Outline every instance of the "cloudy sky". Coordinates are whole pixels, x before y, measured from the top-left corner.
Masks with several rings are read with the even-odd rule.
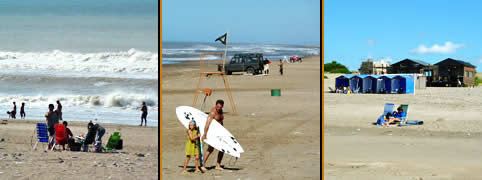
[[[382,60],[394,63],[407,58],[418,59],[433,64],[450,57],[469,62],[476,66],[478,72],[482,72],[482,25],[480,21],[482,17],[482,2],[476,1],[434,1],[430,0],[420,1],[380,1],[376,0],[370,1],[339,1],[331,0],[324,3],[324,51],[325,63],[334,60],[346,65],[352,70],[357,70],[364,59],[371,58],[378,61]]]

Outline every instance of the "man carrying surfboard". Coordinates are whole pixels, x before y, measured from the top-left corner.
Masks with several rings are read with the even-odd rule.
[[[213,118],[214,119],[220,124],[223,125],[223,121],[224,117],[222,109],[224,105],[224,101],[222,100],[217,100],[216,103],[215,107],[211,110],[208,116],[204,130],[204,133],[201,140],[205,140],[209,127]],[[205,166],[206,162],[210,155],[214,150],[213,146],[208,145],[208,148],[205,154],[201,169],[204,171],[207,171],[207,168]],[[218,157],[216,167],[215,169],[221,170],[225,170],[221,167],[221,163],[224,153],[224,152],[219,151],[218,153]]]

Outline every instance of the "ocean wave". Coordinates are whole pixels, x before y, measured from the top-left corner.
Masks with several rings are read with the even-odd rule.
[[[0,52],[0,68],[5,72],[24,72],[28,73],[57,74],[67,73],[71,74],[75,73],[89,76],[108,76],[110,77],[116,74],[134,74],[151,74],[156,77],[158,73],[158,54],[156,53],[145,51],[139,51],[135,49],[131,49],[127,51],[115,52],[89,53],[79,53],[65,52],[60,50],[56,50],[45,52]]]
[[[4,106],[12,105],[12,102],[16,102],[18,109],[23,101],[26,105],[26,107],[43,107],[47,108],[48,104],[56,104],[56,100],[60,100],[63,106],[68,107],[84,106],[91,107],[97,107],[112,108],[116,107],[120,108],[136,110],[136,109],[140,109],[142,102],[146,102],[146,105],[152,110],[158,110],[158,102],[157,104],[158,97],[146,95],[131,93],[115,92],[110,94],[101,96],[97,95],[76,95],[54,96],[40,96],[42,95],[34,96],[4,96],[0,97],[0,104]]]
[[[313,48],[301,46],[285,45],[261,44],[234,44],[228,46],[228,56],[238,53],[263,53],[267,57],[294,56],[320,55],[320,48]],[[163,60],[175,61],[186,60],[198,60],[199,53],[210,52],[224,52],[225,49],[221,45],[217,46],[198,43],[199,44],[194,43],[176,44],[170,47],[168,42],[163,48],[162,52]]]

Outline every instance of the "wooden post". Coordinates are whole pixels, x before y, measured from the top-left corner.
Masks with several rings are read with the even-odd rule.
[[[200,93],[201,83],[202,85],[202,80],[204,76],[215,75],[220,75],[222,80],[223,80],[224,86],[233,111],[233,115],[237,115],[236,107],[230,88],[227,78],[224,73],[224,61],[221,63],[223,63],[223,67],[222,72],[204,72],[204,56],[207,55],[223,55],[225,59],[226,55],[227,54],[217,53],[202,53],[200,56],[200,74],[198,83],[196,88],[194,100],[192,106],[195,107],[197,103],[198,97]],[[220,59],[223,60],[223,58]]]

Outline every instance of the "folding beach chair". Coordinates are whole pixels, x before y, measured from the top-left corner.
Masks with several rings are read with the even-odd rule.
[[[55,140],[51,140],[55,142],[54,143],[51,149],[52,150],[54,149],[56,145],[65,145],[67,143],[68,139],[65,126],[62,124],[55,124]]]
[[[331,87],[328,87],[330,91],[330,93],[335,93],[335,89],[334,91]]]
[[[386,103],[384,109],[383,115],[386,115],[388,113],[393,113],[394,105],[395,104],[390,103]]]
[[[105,150],[115,150],[120,140],[120,136],[119,132],[114,132],[109,138],[109,139],[106,145]]]
[[[407,121],[408,113],[408,104],[401,104],[401,106],[403,110],[404,113],[405,111],[405,116],[402,116],[400,124],[402,124],[402,123]]]
[[[49,138],[47,130],[47,125],[44,123],[37,123],[36,128],[37,140],[34,146],[33,145],[33,150],[36,150],[37,146],[39,142],[42,143],[49,143]]]

